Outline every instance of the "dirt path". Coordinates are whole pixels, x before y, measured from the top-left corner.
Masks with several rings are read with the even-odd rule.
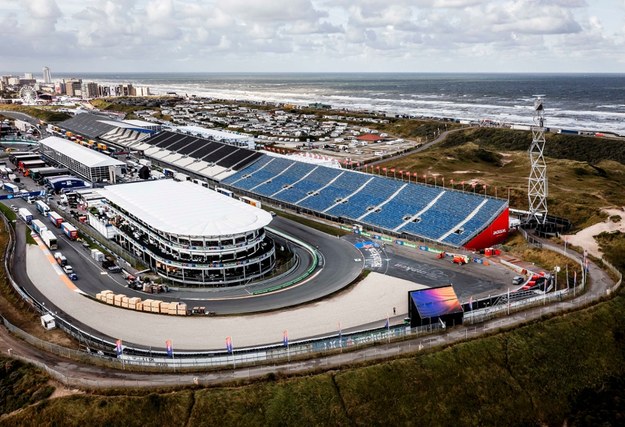
[[[592,255],[601,258],[602,254],[598,244],[594,237],[595,236],[603,232],[611,233],[609,232],[619,231],[625,233],[625,212],[623,209],[611,208],[607,208],[602,210],[608,214],[608,219],[600,223],[595,224],[574,234],[568,235],[563,235],[562,238],[569,244],[584,248]],[[621,219],[615,222],[610,219],[610,217],[620,217]]]

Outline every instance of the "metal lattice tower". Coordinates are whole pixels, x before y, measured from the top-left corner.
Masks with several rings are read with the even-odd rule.
[[[544,224],[547,217],[547,203],[548,189],[547,168],[543,154],[545,143],[544,114],[543,95],[537,95],[534,104],[534,126],[532,126],[532,135],[533,139],[529,151],[529,155],[531,168],[530,175],[528,180],[529,220],[535,219],[538,224]]]

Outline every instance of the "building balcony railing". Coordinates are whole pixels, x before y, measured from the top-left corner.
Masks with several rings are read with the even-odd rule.
[[[181,245],[165,239],[135,220],[122,214],[115,210],[114,210],[116,214],[120,215],[122,218],[140,231],[148,235],[150,239],[154,240],[162,244],[162,245],[178,252],[187,253],[191,255],[213,255],[226,254],[238,251],[246,250],[254,247],[265,239],[265,234],[264,232],[252,240],[249,240],[243,243],[228,245],[208,246]]]
[[[198,263],[194,262],[182,262],[168,259],[156,253],[148,247],[127,234],[118,228],[116,228],[121,236],[125,239],[131,242],[137,247],[142,248],[142,251],[150,256],[156,261],[171,267],[182,268],[189,268],[207,270],[207,269],[216,270],[221,270],[240,267],[248,265],[252,265],[260,262],[270,257],[275,254],[275,248],[272,244],[268,244],[268,248],[264,249],[261,246],[262,255],[242,260],[227,262]]]

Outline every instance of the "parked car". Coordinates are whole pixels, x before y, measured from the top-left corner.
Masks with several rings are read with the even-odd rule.
[[[118,265],[108,266],[107,270],[112,273],[118,273],[122,271],[121,267],[117,266]]]
[[[512,280],[512,284],[516,286],[520,285],[525,282],[525,277],[521,276],[515,276]]]

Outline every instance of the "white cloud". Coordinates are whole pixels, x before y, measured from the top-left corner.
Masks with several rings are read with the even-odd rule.
[[[143,70],[161,67],[165,71],[187,63],[191,71],[221,70],[222,64],[236,64],[250,72],[259,63],[270,70],[273,63],[278,71],[290,63],[290,68],[306,70],[312,65],[329,71],[360,70],[363,64],[376,64],[384,69],[421,70],[425,63],[433,66],[440,62],[440,71],[457,71],[452,67],[479,66],[485,71],[505,57],[513,71],[522,59],[538,54],[551,60],[555,67],[566,69],[567,47],[572,46],[579,52],[591,52],[594,59],[588,61],[588,69],[619,71],[622,64],[614,61],[615,53],[624,50],[625,36],[622,19],[614,18],[614,0],[415,0],[274,0],[268,1],[232,0],[1,0],[0,5],[0,34],[3,40],[3,57],[13,68],[43,61],[55,68]]]

